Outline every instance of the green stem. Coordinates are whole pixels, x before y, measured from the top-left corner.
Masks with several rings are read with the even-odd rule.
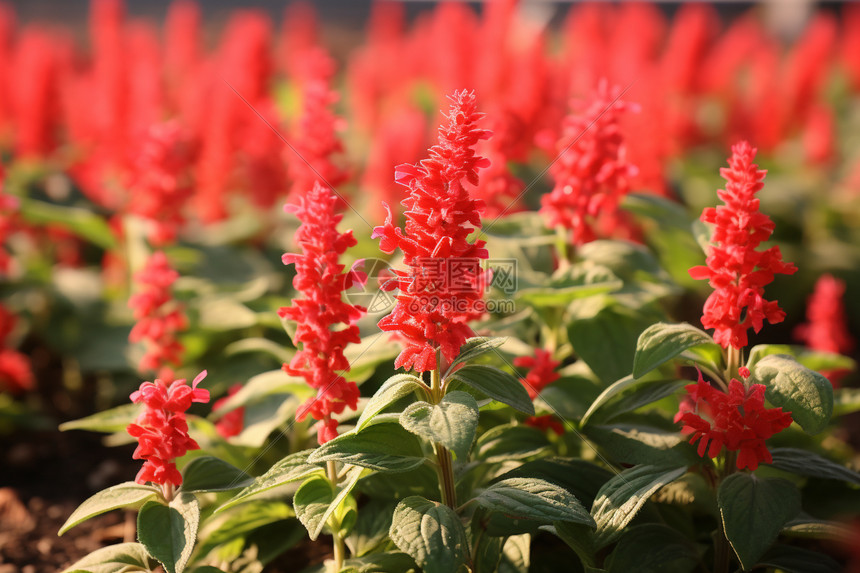
[[[567,231],[564,227],[560,225],[556,227],[556,247],[558,255],[558,269],[565,269],[570,266]]]
[[[442,444],[434,443],[433,446],[437,461],[436,467],[439,482],[442,502],[454,510],[457,506],[456,499],[456,490],[453,469],[453,463],[451,454]],[[444,389],[442,383],[439,369],[431,370],[431,399],[434,405],[440,403],[444,395]]]
[[[335,567],[334,571],[341,571],[345,557],[345,545],[344,540],[339,531],[339,523],[337,527],[332,527],[333,547],[333,556],[335,563]],[[331,483],[333,488],[336,488],[338,481],[338,475],[335,461],[327,461],[327,476]]]

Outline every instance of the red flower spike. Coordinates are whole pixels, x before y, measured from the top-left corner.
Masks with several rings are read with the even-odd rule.
[[[701,221],[715,225],[706,266],[692,267],[689,272],[694,279],[708,279],[714,290],[705,303],[702,323],[705,328],[714,329],[714,339],[725,348],[732,346],[738,350],[748,345],[747,330],[752,327],[758,333],[765,319],[772,324],[781,322],[785,315],[775,301],[768,301],[763,298],[765,285],[772,282],[775,274],[793,274],[797,269],[793,264],[783,262],[779,247],[772,247],[763,251],[756,251],[757,247],[771,236],[774,226],[770,218],[759,211],[759,200],[754,196],[763,186],[762,182],[766,172],[753,163],[756,150],[744,141],[733,146],[728,168],[721,168],[721,174],[727,181],[725,190],[718,190],[718,195],[725,205],[705,209],[701,217]]]
[[[556,434],[560,436],[564,433],[564,425],[553,414],[546,414],[548,415],[532,416],[525,419],[524,424],[528,426],[536,428],[544,432],[551,430]]]
[[[555,370],[561,363],[553,359],[551,353],[545,350],[539,348],[535,350],[535,357],[525,356],[515,358],[513,362],[514,366],[524,368],[530,369],[526,376],[519,379],[524,386],[533,401],[541,391],[547,386],[561,377]]]
[[[404,229],[396,227],[389,206],[385,224],[374,229],[372,237],[381,239],[379,248],[388,254],[398,248],[403,252],[408,271],[399,271],[395,281],[399,292],[394,310],[379,322],[380,329],[387,332],[397,332],[405,347],[395,361],[395,366],[422,372],[437,369],[436,351],[440,349],[444,360],[450,362],[456,357],[464,341],[474,334],[467,321],[482,315],[479,306],[487,277],[479,262],[488,257],[484,241],[468,242],[467,237],[481,224],[479,212],[482,203],[471,198],[468,190],[478,184],[478,169],[487,166],[486,160],[475,155],[474,147],[479,140],[488,138],[490,134],[476,125],[483,115],[477,112],[475,93],[463,91],[452,94],[448,123],[439,128],[439,143],[430,149],[428,158],[415,165],[399,165],[395,171],[395,180],[410,191],[404,201],[406,221]]]
[[[135,280],[144,288],[130,298],[129,305],[134,311],[134,316],[137,321],[129,336],[129,341],[133,343],[145,342],[147,350],[138,367],[141,372],[148,371],[157,372],[161,368],[169,364],[177,365],[181,363],[181,355],[184,349],[177,339],[177,333],[185,329],[187,325],[187,319],[182,311],[173,301],[171,286],[178,277],[178,273],[171,268],[163,252],[158,251],[151,256],[142,270],[135,275]]]
[[[232,410],[223,415],[214,425],[219,435],[226,439],[240,434],[244,427],[244,407],[240,407]],[[242,384],[236,384],[230,387],[227,395],[214,402],[211,411],[216,412],[224,406],[224,404],[242,388]]]
[[[185,455],[190,450],[199,449],[199,445],[188,434],[188,427],[185,413],[192,403],[207,403],[210,397],[208,390],[196,387],[208,373],[204,370],[193,381],[191,387],[187,386],[185,378],[168,383],[158,379],[153,382],[143,382],[139,389],[131,394],[130,398],[133,403],[143,403],[145,408],[134,422],[127,427],[127,432],[139,441],[132,458],[146,460],[136,477],[135,482],[142,484],[150,482],[160,485],[171,484],[178,487],[182,482],[182,477],[175,465],[175,460]]]
[[[564,122],[563,132],[553,151],[558,157],[549,170],[556,184],[551,192],[541,198],[541,213],[545,216],[549,227],[563,227],[571,231],[573,244],[579,245],[595,240],[598,236],[597,225],[601,227],[600,234],[611,236],[618,219],[618,202],[630,190],[630,178],[637,174],[637,168],[627,161],[624,138],[618,125],[620,114],[629,110],[635,110],[636,106],[618,99],[620,88],[611,88],[606,80],[602,80],[587,106],[579,115],[568,115]]]
[[[304,297],[294,300],[292,306],[279,308],[278,314],[282,318],[297,321],[297,329],[292,341],[301,347],[289,364],[284,364],[284,370],[291,375],[303,377],[309,385],[317,390],[317,395],[300,406],[296,414],[297,421],[301,421],[309,414],[320,422],[317,427],[319,444],[325,443],[337,435],[337,422],[330,415],[342,413],[345,408],[356,409],[359,391],[355,382],[350,382],[335,372],[347,372],[351,368],[343,352],[347,344],[360,342],[358,327],[354,323],[365,309],[345,303],[341,293],[352,285],[352,276],[339,261],[339,256],[356,243],[351,230],[341,234],[335,229],[343,216],[335,213],[338,200],[331,190],[316,182],[311,190],[294,205],[287,205],[286,210],[295,213],[302,223],[294,236],[302,250],[301,254],[286,253],[283,257],[284,264],[294,264],[297,270],[292,284]],[[339,330],[331,330],[340,323],[347,326]]]
[[[813,294],[809,297],[807,311],[807,323],[798,326],[794,331],[795,338],[806,343],[809,348],[820,351],[835,353],[846,353],[854,349],[854,341],[851,337],[846,321],[846,312],[843,300],[846,288],[845,283],[829,274],[824,274],[816,282]],[[835,385],[849,371],[843,370],[821,372]]]
[[[723,447],[730,451],[738,451],[737,468],[755,470],[761,462],[772,463],[772,457],[765,444],[766,439],[788,427],[792,421],[791,415],[780,408],[765,408],[764,403],[765,385],[754,384],[747,390],[742,382],[735,379],[730,381],[728,394],[705,382],[700,372],[698,382],[685,387],[688,392],[674,420],[683,424],[681,434],[691,434],[690,443],[699,442],[697,451],[700,456],[714,458],[719,455]]]

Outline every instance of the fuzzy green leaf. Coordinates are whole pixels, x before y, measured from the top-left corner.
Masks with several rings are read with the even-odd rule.
[[[402,426],[409,431],[431,442],[440,444],[454,452],[459,460],[465,460],[475,438],[479,418],[478,405],[472,396],[464,392],[453,391],[445,395],[439,404],[433,405],[426,402],[413,403],[402,412],[399,419]]]
[[[416,392],[426,394],[424,385],[418,377],[407,374],[397,374],[386,380],[366,405],[355,427],[355,431],[362,431],[375,416],[400,399]]]
[[[385,472],[404,472],[420,466],[425,460],[424,453],[417,437],[403,428],[397,423],[382,423],[368,426],[359,432],[352,431],[341,435],[322,445],[311,454],[307,461],[314,463],[329,461],[337,461]]]
[[[534,407],[527,391],[517,378],[508,373],[491,366],[474,364],[465,366],[451,374],[451,378],[459,381],[478,391],[492,399],[510,406],[515,409],[529,415],[534,415]]]
[[[783,526],[791,519],[797,515],[801,508],[800,493],[792,483],[781,479],[763,479],[749,473],[737,473],[728,477],[720,484],[717,494],[717,499],[725,534],[745,571],[750,570],[773,543]]]
[[[314,474],[321,474],[325,472],[324,468],[315,464],[308,463],[308,456],[312,450],[306,450],[289,455],[275,464],[264,474],[256,478],[253,483],[249,485],[226,503],[217,509],[217,513],[251,500],[262,493],[274,488],[288,483],[302,480]]]
[[[699,345],[714,345],[713,339],[705,332],[687,323],[675,324],[659,323],[651,326],[641,333],[637,342],[633,366],[633,377],[639,378],[666,362],[678,356],[686,350]]]
[[[621,536],[608,564],[609,573],[625,573],[633,571],[640,573],[688,573],[696,568],[700,561],[695,545],[680,533],[666,525],[651,523],[630,528]]]
[[[195,544],[200,515],[197,499],[191,493],[181,493],[167,505],[153,501],[147,502],[140,510],[137,521],[138,539],[145,546],[147,551],[160,562],[168,573],[182,573],[189,560]]]
[[[96,493],[81,504],[70,516],[60,529],[57,535],[61,535],[73,527],[93,517],[112,510],[126,507],[135,509],[141,507],[144,503],[161,497],[159,490],[151,486],[138,484],[134,482],[126,482],[111,487]]]
[[[594,520],[581,504],[578,499],[561,487],[545,480],[534,478],[508,478],[495,483],[476,496],[474,502],[488,510],[500,512],[516,518],[540,521],[548,524],[557,521],[582,523],[594,527]]]
[[[112,545],[95,550],[66,569],[63,573],[70,573],[84,571],[88,573],[107,573],[144,571],[148,572],[157,567],[157,563],[148,554],[144,546],[138,543],[129,542]]]
[[[417,496],[412,496],[401,501],[395,509],[389,535],[392,540],[399,549],[412,556],[425,573],[455,573],[467,563],[469,542],[465,530],[456,513],[445,505]]]
[[[826,479],[838,480],[860,485],[860,474],[814,453],[805,450],[793,448],[772,448],[771,452],[773,460],[771,465],[780,469],[797,474]]]
[[[192,460],[183,471],[183,482],[180,489],[187,492],[224,491],[247,487],[253,483],[254,479],[243,471],[228,463],[213,456],[202,456]]]
[[[803,366],[787,355],[767,355],[757,362],[752,372],[751,382],[765,384],[767,400],[786,411],[791,413],[792,419],[800,425],[807,434],[816,434],[826,427],[832,415],[834,402],[832,385],[824,376]]]

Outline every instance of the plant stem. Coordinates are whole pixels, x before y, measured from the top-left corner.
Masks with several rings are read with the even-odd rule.
[[[567,232],[565,228],[560,225],[556,227],[556,246],[558,258],[558,269],[567,269],[570,265],[567,237]]]
[[[344,540],[339,531],[334,527],[332,527],[333,547],[333,556],[335,563],[335,572],[342,570],[345,555],[345,547]],[[336,465],[335,461],[327,461],[327,476],[334,489],[337,485],[338,481],[338,477]],[[337,524],[339,529],[339,524]]]
[[[437,461],[436,468],[440,486],[441,498],[443,503],[453,509],[457,508],[455,482],[453,472],[453,464],[451,454],[442,444],[434,443],[433,446]],[[442,386],[441,378],[439,369],[436,369],[431,372],[431,399],[434,405],[440,403],[444,395],[444,390]]]
[[[173,484],[169,483],[161,484],[162,493],[165,499],[168,503],[172,501],[175,493]]]
[[[715,545],[715,560],[714,573],[729,573],[731,562],[731,548],[726,536],[721,517],[720,519],[718,536]],[[727,477],[735,472],[737,452],[731,451],[724,451],[724,463],[720,472],[719,481],[720,483]]]

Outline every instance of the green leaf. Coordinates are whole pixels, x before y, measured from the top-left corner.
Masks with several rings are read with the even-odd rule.
[[[100,412],[80,419],[67,422],[59,425],[60,431],[77,430],[84,430],[108,433],[124,432],[129,424],[133,422],[142,410],[141,404],[126,404]]]
[[[647,465],[641,465],[626,470],[610,479],[599,491],[591,512],[597,526],[594,538],[595,548],[599,549],[615,540],[645,503],[657,490],[684,475],[687,467],[669,469]]]
[[[475,458],[487,462],[492,463],[510,460],[519,460],[537,455],[549,447],[549,442],[545,434],[539,430],[528,426],[507,424],[496,426],[484,433],[478,438],[475,449]]]
[[[247,487],[255,480],[243,471],[224,461],[212,456],[202,456],[192,460],[183,471],[183,481],[180,490],[188,492],[225,491]]]
[[[345,480],[336,491],[332,487],[331,482],[324,476],[314,476],[306,480],[295,493],[293,503],[297,518],[307,529],[311,540],[315,540],[323,530],[329,519],[344,501],[360,479],[368,474],[368,470],[358,467],[350,469]]]
[[[610,471],[589,461],[573,458],[566,458],[554,457],[552,458],[543,458],[527,462],[514,469],[494,478],[494,482],[510,478],[520,478],[541,479],[560,486],[576,497],[586,508],[591,506],[598,491],[613,475]]]
[[[207,517],[202,524],[198,533],[199,544],[196,550],[198,554],[207,555],[215,551],[218,546],[226,544],[243,542],[257,530],[277,522],[282,522],[296,516],[290,503],[273,499],[267,499],[250,502],[223,512]],[[306,538],[306,530],[301,526],[300,536]]]
[[[357,571],[359,573],[414,573],[415,569],[415,562],[408,554],[397,551],[391,550],[384,553],[375,553],[349,559],[344,562],[344,569],[341,569],[341,573]]]
[[[582,523],[594,527],[594,520],[577,498],[559,486],[542,479],[532,478],[508,478],[493,484],[475,497],[475,502],[486,509],[503,513],[515,518],[540,521],[548,524],[557,521]]]
[[[780,469],[797,474],[819,478],[839,480],[860,485],[860,474],[832,461],[826,459],[814,453],[804,450],[793,448],[772,448],[771,452],[773,460],[770,464]]]
[[[336,461],[385,472],[404,472],[415,468],[425,462],[424,454],[420,443],[415,435],[409,432],[396,423],[382,423],[369,426],[359,432],[352,431],[341,435],[321,446],[312,453],[307,460],[312,463]]]
[[[737,555],[744,570],[750,570],[776,539],[783,526],[801,510],[800,493],[792,483],[781,479],[763,479],[745,472],[732,474],[720,484],[717,494],[717,500],[726,537]]]
[[[647,384],[650,391],[640,394],[638,398],[626,403],[621,412],[617,407],[614,411],[615,415],[632,410],[669,395],[687,382],[671,380],[644,380],[635,378],[631,375],[623,378],[610,385],[597,397],[583,416],[579,425],[584,426],[595,413],[609,403],[617,396],[632,388]],[[666,390],[667,394],[663,394],[662,390]]]
[[[20,213],[27,222],[38,224],[55,224],[92,243],[107,251],[117,247],[117,241],[105,220],[100,216],[91,210],[77,207],[63,206],[32,199],[21,200]]]
[[[662,524],[651,523],[637,526],[627,529],[618,542],[608,563],[608,570],[612,573],[626,573],[632,571],[640,573],[688,573],[696,568],[700,561],[695,545],[691,541],[674,529]]]
[[[759,561],[757,565],[772,567],[786,573],[839,573],[844,571],[843,567],[831,557],[822,553],[798,547],[779,544],[769,550]]]
[[[838,388],[834,393],[834,416],[840,416],[860,411],[860,388]]]
[[[502,553],[502,559],[497,573],[527,573],[529,569],[531,561],[530,547],[531,543],[531,536],[527,534],[509,536],[503,544]]]
[[[652,321],[634,312],[619,306],[613,306],[602,309],[594,316],[574,321],[568,328],[570,339],[576,353],[604,383],[610,384],[628,375],[633,368],[637,341],[641,334]],[[611,352],[607,352],[607,348],[611,348]]]
[[[479,535],[472,554],[472,568],[471,573],[495,573],[498,569],[501,556],[502,545],[505,539],[502,537],[498,537],[487,535]]]
[[[89,573],[109,573],[143,571],[149,572],[157,567],[157,563],[148,555],[144,546],[138,543],[127,542],[105,547],[96,550],[79,560],[69,567],[62,573],[70,573],[80,571],[85,571]]]
[[[288,483],[302,480],[316,474],[323,474],[326,470],[319,465],[308,463],[308,457],[312,450],[306,450],[289,455],[275,464],[263,475],[255,479],[253,483],[249,485],[226,503],[217,509],[216,512],[221,512],[242,503],[249,501],[263,493],[274,488]]]
[[[792,537],[830,540],[845,544],[851,544],[854,534],[854,532],[850,525],[837,522],[816,519],[801,512],[798,516],[787,523],[781,530],[781,534]]]
[[[387,539],[392,520],[393,511],[396,504],[387,500],[371,499],[363,505],[357,519],[355,526],[346,541],[352,555],[360,557],[372,551],[378,547]]]
[[[588,426],[583,429],[585,435],[615,462],[627,464],[646,464],[678,467],[682,465],[711,464],[710,459],[698,456],[695,447],[676,431],[670,432],[646,426],[627,424],[616,424],[612,425],[598,425]]]
[[[61,535],[73,527],[93,517],[112,510],[127,507],[138,508],[148,501],[161,497],[159,490],[149,485],[141,485],[134,482],[125,482],[101,491],[95,494],[82,503],[71,515],[60,529],[57,535]]]
[[[360,383],[372,376],[380,364],[390,363],[400,352],[400,347],[396,344],[391,344],[388,340],[388,334],[384,332],[379,332],[368,336],[362,336],[360,344],[349,344],[344,350],[344,355],[350,365],[349,380]]]
[[[467,562],[469,542],[465,530],[456,513],[449,507],[418,496],[412,496],[401,501],[395,509],[389,536],[398,548],[411,556],[425,573],[455,573]]]
[[[378,414],[402,398],[417,392],[429,399],[425,389],[426,388],[421,379],[413,375],[405,374],[397,374],[386,380],[366,405],[356,425],[355,430],[360,431],[365,428],[372,419]]]
[[[444,374],[443,378],[447,378],[459,365],[465,364],[474,359],[503,345],[508,339],[504,337],[474,337],[467,340],[461,347],[458,356],[453,360]]]
[[[508,405],[521,412],[531,415],[535,413],[533,404],[527,391],[517,377],[491,366],[474,364],[465,366],[451,374],[451,378],[459,381],[493,399]]]
[[[540,528],[551,532],[561,539],[577,554],[584,568],[594,568],[596,564],[595,550],[593,536],[593,531],[589,528],[582,524],[566,522],[556,522],[553,527],[545,526]]]
[[[834,353],[815,351],[800,345],[764,344],[753,347],[750,351],[747,366],[752,370],[756,362],[769,355],[780,354],[792,356],[801,364],[811,370],[819,372],[830,370],[852,370],[856,368],[856,363],[849,357]]]
[[[715,345],[713,339],[705,332],[687,323],[676,324],[658,323],[647,328],[639,337],[636,347],[636,352],[633,363],[633,377],[639,378],[666,362],[678,356],[686,350],[699,345]]]
[[[751,376],[752,382],[764,384],[767,388],[766,397],[771,403],[791,413],[792,419],[800,425],[807,434],[815,434],[823,430],[829,422],[833,411],[833,389],[831,383],[822,375],[802,366],[789,356],[783,355],[768,355],[756,363]]]
[[[459,460],[465,460],[475,438],[479,415],[477,403],[472,396],[464,392],[453,391],[445,395],[439,404],[434,405],[426,402],[416,402],[407,407],[399,416],[400,424],[409,431],[431,442],[440,444],[454,452]]]
[[[303,378],[288,375],[281,369],[276,369],[258,374],[249,379],[236,394],[231,396],[211,415],[209,419],[217,419],[234,409],[265,400],[272,401],[274,396],[280,394],[294,394],[304,399],[312,396],[313,392]]]
[[[182,573],[192,553],[196,538],[200,514],[199,506],[196,498],[191,493],[181,493],[167,505],[154,501],[147,502],[140,510],[137,521],[138,539],[145,546],[147,551],[163,565],[168,573]]]

